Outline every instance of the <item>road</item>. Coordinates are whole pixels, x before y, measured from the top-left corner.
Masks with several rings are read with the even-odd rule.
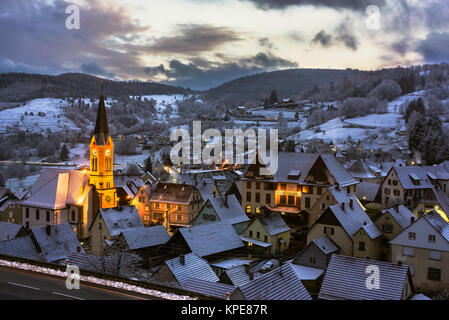
[[[65,279],[60,279],[38,274],[23,271],[4,268],[0,267],[0,301],[3,300],[128,300],[157,299],[159,298],[148,296],[142,296],[114,291],[114,289],[104,288],[81,284],[79,290],[68,290],[65,285]]]

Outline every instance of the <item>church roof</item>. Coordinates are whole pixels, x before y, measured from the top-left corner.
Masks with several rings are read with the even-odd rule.
[[[99,104],[97,115],[95,128],[93,134],[95,138],[97,145],[105,145],[107,140],[108,140],[109,135],[110,135],[108,126],[105,106],[103,93],[102,95],[101,93]]]

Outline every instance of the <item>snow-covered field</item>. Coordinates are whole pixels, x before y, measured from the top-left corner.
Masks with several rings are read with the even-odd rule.
[[[177,114],[177,103],[184,101],[186,99],[191,97],[192,96],[187,96],[180,94],[175,94],[173,95],[147,95],[141,96],[142,100],[146,99],[150,100],[152,99],[156,101],[156,103],[155,108],[157,112],[164,112],[166,108],[166,107],[170,105]],[[132,98],[137,98],[137,96],[129,96]]]
[[[71,129],[76,128],[75,124],[67,118],[63,116],[61,107],[67,106],[67,102],[61,99],[47,98],[42,98],[40,99],[35,99],[27,102],[22,106],[6,110],[0,111],[0,132],[10,132],[7,127],[12,127],[17,124],[20,130],[28,130],[32,132],[44,132],[48,129],[54,132],[59,132],[69,128]],[[38,116],[39,111],[45,114],[45,115]],[[28,116],[24,114],[28,112]],[[29,114],[33,112],[33,116]]]
[[[384,128],[396,128],[398,125],[401,126],[404,124],[404,120],[402,119],[402,115],[398,113],[388,113],[384,114],[373,114],[361,117],[346,119],[344,122],[352,124],[371,127]]]

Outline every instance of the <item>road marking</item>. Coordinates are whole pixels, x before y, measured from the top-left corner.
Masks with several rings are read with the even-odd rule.
[[[68,295],[61,293],[56,292],[52,292],[53,294],[66,297],[74,299],[82,300],[86,300],[84,299],[79,297]]]
[[[33,287],[25,285],[12,282],[7,282],[10,284],[16,286],[27,288],[40,291],[40,289],[38,288]]]

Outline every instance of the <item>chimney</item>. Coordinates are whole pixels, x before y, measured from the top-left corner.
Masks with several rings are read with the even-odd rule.
[[[80,253],[81,251],[81,247],[77,246],[77,252]]]
[[[224,198],[224,203],[225,207],[228,207],[228,195],[226,194]]]
[[[353,209],[353,200],[351,197],[349,204],[350,208]]]
[[[336,183],[335,186],[336,190],[339,190],[340,188],[339,183]]]
[[[413,224],[415,221],[415,217],[412,216],[410,219],[410,224]]]
[[[394,206],[394,209],[397,213],[398,211],[399,204],[397,202]]]
[[[249,279],[250,281],[254,279],[254,274],[251,270],[249,273]]]
[[[180,257],[180,264],[184,266],[185,264],[185,256],[184,255],[180,255],[179,259]]]
[[[51,225],[46,225],[46,231],[47,235],[49,235],[50,237],[51,233]]]
[[[343,203],[345,202],[341,203],[341,207],[342,211],[345,211],[345,203]]]

